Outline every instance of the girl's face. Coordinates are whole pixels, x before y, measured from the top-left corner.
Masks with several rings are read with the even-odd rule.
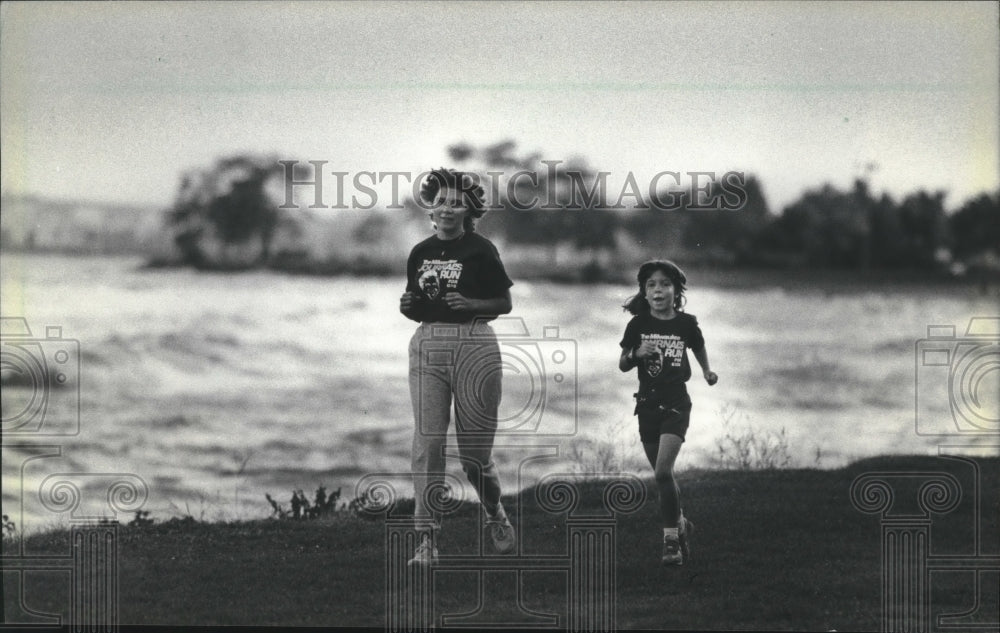
[[[673,310],[675,295],[674,285],[670,278],[661,270],[655,270],[652,274],[646,281],[644,287],[645,296],[650,305],[652,311],[659,313],[668,313]]]
[[[435,205],[431,213],[432,220],[437,226],[438,233],[447,236],[458,236],[464,229],[464,221],[469,212],[466,204],[464,195],[458,190],[451,188],[442,188],[434,200]]]

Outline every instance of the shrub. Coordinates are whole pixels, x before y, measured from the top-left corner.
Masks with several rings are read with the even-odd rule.
[[[291,519],[295,520],[314,519],[333,514],[341,509],[338,505],[341,495],[341,488],[328,495],[324,486],[319,486],[312,503],[308,500],[301,489],[294,490],[290,502],[291,511],[286,510],[282,505],[273,499],[269,493],[264,494],[272,509],[272,516],[281,519]]]
[[[734,406],[725,405],[719,413],[721,417],[724,435],[716,440],[717,453],[715,457],[716,466],[730,470],[763,470],[783,468],[789,466],[791,459],[788,441],[784,427],[777,431],[763,431],[750,425],[746,415],[738,412]]]
[[[646,464],[645,460],[629,450],[629,443],[624,439],[625,435],[622,431],[627,419],[623,418],[609,428],[605,436],[613,439],[606,440],[587,438],[576,438],[569,444],[567,457],[573,461],[575,470],[586,477],[595,478],[605,475],[614,475],[641,470]]]

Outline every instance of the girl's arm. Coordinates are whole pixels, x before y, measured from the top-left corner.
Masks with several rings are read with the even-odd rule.
[[[694,354],[703,371],[703,375],[706,381],[710,386],[715,384],[718,380],[717,374],[710,369],[709,362],[707,355],[706,347],[703,346],[700,350],[694,350]]]
[[[619,367],[622,372],[627,372],[637,365],[633,351],[630,347],[629,349],[623,349],[619,362]]]
[[[637,348],[631,349],[624,349],[620,358],[619,367],[621,371],[626,372],[639,364],[639,359],[646,358],[658,353],[655,344],[647,340],[642,342]]]

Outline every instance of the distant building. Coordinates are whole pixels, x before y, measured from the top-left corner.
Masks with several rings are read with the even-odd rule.
[[[50,200],[34,196],[4,196],[0,201],[0,246],[5,250],[19,250],[84,254],[147,254],[160,238],[160,213],[154,207],[145,207],[87,202]]]

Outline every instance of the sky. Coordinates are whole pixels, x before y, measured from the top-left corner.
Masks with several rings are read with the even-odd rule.
[[[329,171],[418,171],[448,163],[446,147],[461,140],[478,146],[512,138],[521,152],[556,160],[578,157],[622,182],[629,171],[643,184],[661,171],[741,171],[759,176],[773,211],[826,182],[843,188],[867,173],[874,190],[901,196],[918,189],[947,191],[946,205],[953,209],[974,194],[998,188],[1000,35],[997,3],[654,3],[371,3],[281,2],[3,3],[0,7],[0,124],[2,193],[159,206],[171,204],[183,170],[208,166],[218,157],[245,151],[290,159],[327,161]]]

